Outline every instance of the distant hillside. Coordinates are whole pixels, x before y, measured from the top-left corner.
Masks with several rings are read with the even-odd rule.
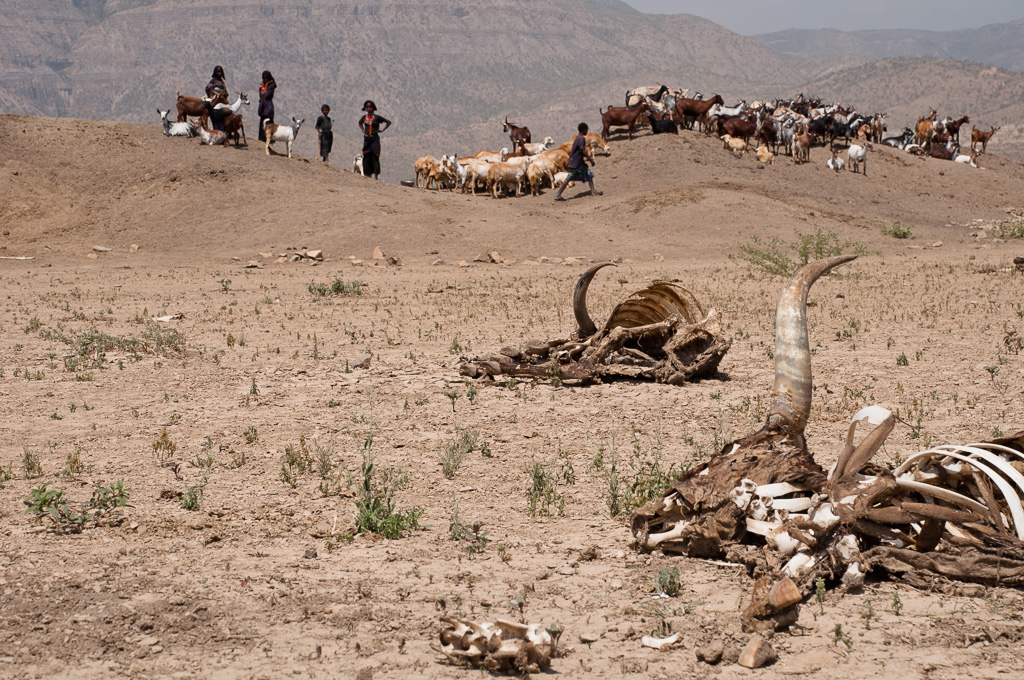
[[[263,0],[259,3],[226,3],[209,0],[0,0],[0,111],[31,115],[155,123],[157,108],[173,108],[175,93],[200,94],[215,64],[225,66],[230,92],[247,91],[254,104],[242,110],[250,138],[257,138],[256,93],[260,72],[271,69],[280,85],[276,101],[279,123],[293,116],[308,120],[295,145],[299,154],[314,155],[316,137],[311,128],[322,103],[331,104],[335,121],[335,163],[349,166],[361,140],[355,123],[361,101],[372,97],[396,126],[385,135],[383,167],[388,180],[408,176],[412,161],[419,155],[497,150],[507,143],[499,123],[506,116],[530,126],[537,138],[550,135],[560,142],[569,139],[580,119],[599,127],[599,107],[620,103],[627,88],[661,82],[722,95],[729,101],[791,95],[825,85],[843,101],[858,100],[866,89],[855,69],[865,67],[865,58],[845,55],[803,60],[777,54],[758,42],[691,15],[644,15],[618,0],[434,0],[417,3],[405,1]],[[984,90],[985,102],[969,106],[959,90],[940,83],[938,90],[952,98],[935,102],[942,111],[962,106],[973,113],[1014,109],[1013,88]],[[887,81],[886,91],[870,86],[870,91],[905,99],[900,83]],[[847,88],[844,73],[856,78]],[[879,98],[882,109],[895,106]]]
[[[818,59],[843,54],[855,55],[872,60],[900,57],[931,57],[980,62],[1013,71],[1024,72],[1024,18],[1016,21],[976,28],[942,32],[911,30],[872,30],[847,32],[831,29],[802,30],[794,29],[753,36],[777,53],[802,59]]]
[[[765,96],[796,87],[802,76],[785,60],[755,41],[693,16],[660,17],[639,13],[618,0],[492,0],[364,3],[329,0],[277,0],[257,4],[227,4],[213,0],[83,1],[0,0],[0,106],[7,111],[25,114],[154,122],[156,106],[172,106],[175,93],[200,94],[214,64],[224,64],[230,90],[255,94],[262,69],[272,69],[279,84],[277,106],[279,122],[291,116],[315,119],[321,103],[332,104],[341,148],[351,155],[356,144],[358,105],[370,96],[396,124],[385,154],[413,144],[440,154],[439,147],[462,151],[503,145],[499,121],[509,115],[540,133],[566,139],[582,117],[597,125],[599,106],[620,103],[627,88],[660,81],[736,96]],[[299,149],[312,154],[314,135],[299,135]],[[255,96],[253,107],[243,110],[255,138]]]

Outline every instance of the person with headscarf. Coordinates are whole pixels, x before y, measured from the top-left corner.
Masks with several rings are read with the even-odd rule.
[[[276,83],[270,71],[265,69],[262,74],[262,78],[259,90],[259,97],[258,114],[260,119],[259,134],[259,141],[266,142],[265,131],[265,123],[274,123],[274,108],[273,99],[276,88]]]
[[[379,133],[388,129],[391,125],[391,121],[376,113],[376,104],[371,100],[366,100],[363,107],[364,114],[360,116],[358,122],[359,128],[364,135],[362,151],[363,161],[363,176],[374,176],[375,179],[379,179],[380,169],[380,157],[381,147]]]
[[[317,130],[319,138],[319,152],[323,162],[327,163],[333,144],[332,120],[330,116],[330,107],[325,103],[321,108],[321,115],[317,118],[315,129]]]
[[[214,69],[210,80],[205,89],[206,97],[212,98],[222,91],[226,95],[226,80],[223,67],[217,64]]]

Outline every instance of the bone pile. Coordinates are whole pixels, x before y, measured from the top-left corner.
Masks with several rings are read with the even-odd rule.
[[[434,646],[435,650],[445,655],[452,663],[482,668],[492,671],[513,670],[523,673],[538,673],[550,667],[552,658],[557,655],[557,645],[560,632],[557,628],[542,628],[540,624],[523,624],[500,619],[493,623],[479,623],[469,619],[441,617],[442,629],[440,633],[440,646]]]
[[[879,406],[865,408],[853,416],[844,448],[827,476],[809,453],[803,437],[811,403],[810,358],[806,328],[806,294],[820,275],[852,258],[848,257],[812,263],[798,270],[782,293],[777,314],[775,396],[767,421],[759,432],[733,443],[708,462],[681,476],[666,496],[639,509],[632,517],[632,530],[639,548],[708,557],[724,557],[753,565],[759,571],[792,578],[806,592],[817,575],[838,578],[849,587],[859,586],[872,566],[896,573],[929,572],[950,578],[1019,587],[1024,584],[1024,432],[997,441],[939,446],[914,454],[894,470],[870,464],[896,423],[893,414]],[[855,445],[855,430],[861,422],[876,426]]]
[[[705,312],[693,294],[675,283],[658,281],[632,295],[614,309],[605,325],[599,331],[587,311],[586,298],[589,285],[597,271],[615,263],[603,262],[594,265],[582,274],[576,285],[573,297],[573,311],[579,328],[573,338],[529,342],[524,352],[514,348],[503,348],[499,354],[461,362],[460,373],[476,379],[500,376],[558,379],[564,382],[588,383],[616,377],[647,379],[669,384],[678,384],[714,376],[721,360],[731,346],[731,341],[724,338],[719,313],[713,309]]]

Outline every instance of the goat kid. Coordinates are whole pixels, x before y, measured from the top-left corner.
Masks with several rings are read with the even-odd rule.
[[[774,165],[775,154],[770,151],[767,145],[762,145],[756,149],[756,157],[759,162],[768,165]]]
[[[304,120],[292,117],[293,126],[285,126],[269,123],[266,118],[263,122],[266,141],[266,154],[271,156],[270,149],[274,142],[285,142],[288,159],[292,158],[291,149],[292,145]]]
[[[173,137],[180,136],[191,138],[197,135],[197,129],[195,125],[189,122],[172,122],[168,117],[170,110],[162,110],[156,109],[160,116],[162,123],[164,135]]]
[[[834,170],[837,174],[844,169],[844,162],[839,155],[840,151],[837,147],[831,147],[831,154],[829,159],[827,159],[826,164],[829,169]]]
[[[219,130],[208,130],[199,126],[198,131],[200,138],[200,145],[222,145],[226,144],[228,136],[227,133]]]

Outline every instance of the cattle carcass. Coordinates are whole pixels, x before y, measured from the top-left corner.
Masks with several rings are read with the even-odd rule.
[[[579,328],[574,337],[543,342],[530,342],[524,351],[504,347],[499,354],[460,363],[460,373],[474,378],[527,377],[580,384],[614,378],[645,379],[670,384],[677,384],[714,376],[721,360],[731,346],[731,341],[724,338],[719,313],[713,309],[705,312],[693,294],[672,282],[656,281],[617,306],[601,329],[596,327],[587,309],[586,297],[591,281],[598,270],[615,263],[604,262],[593,265],[579,277],[573,295],[573,310]]]
[[[819,576],[836,578],[853,587],[863,582],[865,572],[877,567],[892,572],[925,571],[951,578],[1015,587],[1024,586],[1024,474],[1024,432],[1003,439],[960,446],[938,446],[909,457],[894,471],[870,462],[895,425],[895,417],[881,406],[866,407],[854,416],[836,464],[827,472],[812,458],[803,435],[812,404],[810,353],[806,321],[806,293],[817,278],[855,256],[843,256],[801,266],[786,285],[779,300],[776,317],[775,378],[771,407],[761,430],[726,446],[708,462],[683,473],[664,496],[638,509],[631,518],[631,530],[638,548],[703,557],[722,557],[744,563],[770,578],[790,578],[805,596]],[[875,427],[855,444],[855,429],[864,423]]]

